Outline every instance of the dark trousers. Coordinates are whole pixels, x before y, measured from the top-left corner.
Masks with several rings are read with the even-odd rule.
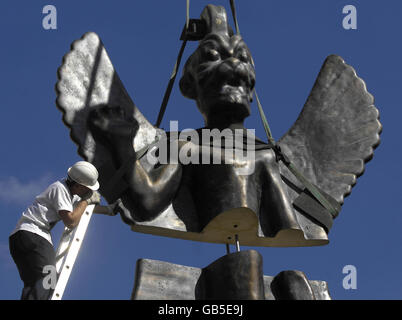
[[[43,272],[45,266],[55,266],[55,252],[53,246],[44,238],[34,233],[21,230],[10,236],[9,241],[10,252],[17,266],[21,278],[24,283],[24,287],[21,296],[21,300],[46,300],[50,299],[53,292],[51,288],[47,289],[42,280],[49,274]]]

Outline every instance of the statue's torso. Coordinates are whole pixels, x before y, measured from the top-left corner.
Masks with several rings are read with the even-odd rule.
[[[182,177],[179,192],[179,198],[185,194],[185,201],[192,200],[192,207],[186,209],[193,211],[192,215],[196,215],[200,226],[204,227],[214,218],[221,213],[238,208],[249,208],[259,216],[261,209],[266,214],[282,214],[287,220],[296,221],[281,179],[278,165],[275,159],[275,155],[272,149],[256,150],[254,156],[234,157],[233,161],[225,161],[224,149],[216,148],[211,148],[210,164],[202,163],[190,163],[182,166]],[[208,151],[205,146],[198,148],[200,159]],[[212,164],[213,157],[217,163],[220,158],[220,164]]]

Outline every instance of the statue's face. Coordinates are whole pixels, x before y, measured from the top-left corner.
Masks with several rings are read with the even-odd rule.
[[[252,100],[252,93],[255,83],[255,74],[250,53],[246,45],[240,36],[236,35],[231,37],[219,34],[209,34],[201,41],[199,46],[194,55],[190,58],[186,67],[191,76],[190,84],[191,89],[187,95],[181,82],[182,91],[186,96],[196,99],[199,108],[205,119],[209,119],[212,117],[229,115],[242,120],[250,114],[250,103]]]

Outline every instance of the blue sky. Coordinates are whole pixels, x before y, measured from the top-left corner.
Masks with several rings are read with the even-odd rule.
[[[279,139],[295,121],[313,85],[322,64],[329,54],[339,54],[365,81],[369,92],[374,95],[384,129],[381,137],[382,142],[344,206],[329,235],[331,241],[327,246],[307,248],[256,248],[264,257],[264,275],[275,275],[281,271],[293,269],[304,271],[310,280],[327,280],[333,299],[402,299],[402,257],[400,249],[402,242],[402,216],[400,200],[401,160],[400,126],[402,113],[399,96],[402,89],[402,46],[400,40],[402,5],[399,1],[278,0],[256,1],[237,0],[237,9],[241,33],[252,53],[256,66],[258,92],[275,137]],[[120,77],[133,100],[150,122],[154,123],[180,44],[179,37],[185,20],[185,0],[167,1],[38,1],[2,0],[0,6],[0,32],[2,43],[0,54],[0,96],[2,115],[0,119],[1,158],[0,167],[0,299],[19,299],[23,284],[8,251],[8,237],[24,209],[48,184],[64,176],[67,168],[81,159],[55,105],[56,72],[71,43],[89,30],[99,34]],[[134,285],[135,263],[140,257],[203,268],[226,253],[225,246],[134,233],[120,218],[95,215],[92,220],[65,293],[64,299],[129,299]],[[201,127],[204,123],[193,102],[181,96],[176,83],[161,127],[168,127],[169,120],[178,120],[180,129]],[[42,26],[42,9],[47,3],[57,7],[57,30],[45,30]],[[357,30],[345,30],[342,26],[344,5],[354,5],[357,9]],[[354,265],[357,270],[357,290],[345,290],[342,286],[344,265]],[[198,18],[204,6],[209,3],[225,5],[229,13],[228,1],[193,1],[190,10],[191,17]],[[266,138],[254,103],[253,113],[246,122],[247,127],[255,128],[259,138]],[[54,242],[58,241],[62,227],[60,222],[54,233]],[[194,50],[196,45],[192,43],[187,47],[184,59]]]

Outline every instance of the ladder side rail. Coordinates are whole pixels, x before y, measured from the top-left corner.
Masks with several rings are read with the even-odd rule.
[[[59,242],[59,245],[56,252],[56,268],[57,274],[60,274],[60,272],[65,261],[66,255],[69,249],[76,230],[76,228],[71,229],[67,227],[65,227],[62,235]]]
[[[82,216],[78,225],[75,229],[71,230],[65,230],[62,237],[59,247],[57,251],[56,258],[58,254],[59,256],[65,252],[63,256],[58,260],[56,264],[56,268],[58,273],[58,278],[51,300],[61,300],[75,262],[78,254],[91,218],[92,216],[95,205],[89,205]]]

